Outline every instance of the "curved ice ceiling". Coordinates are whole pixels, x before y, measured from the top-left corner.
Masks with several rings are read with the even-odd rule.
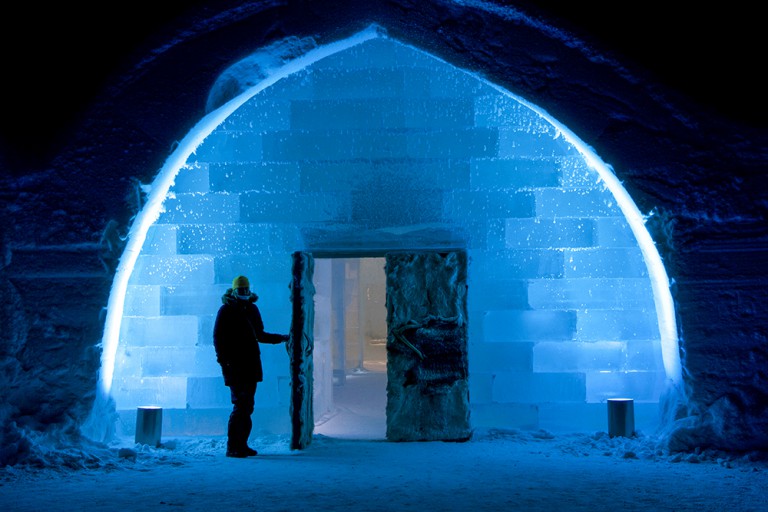
[[[465,248],[470,255],[469,288],[470,376],[473,423],[499,427],[546,426],[550,418],[565,412],[586,418],[609,397],[626,396],[655,407],[666,387],[680,383],[680,366],[673,309],[666,273],[639,211],[608,166],[572,133],[540,108],[482,79],[371,28],[348,39],[306,52],[205,117],[182,141],[152,184],[146,205],[134,223],[112,288],[104,337],[101,388],[123,412],[148,404],[162,405],[189,434],[207,432],[230,402],[212,351],[211,331],[219,299],[235,274],[246,273],[255,285],[268,330],[287,333],[289,322],[290,253],[299,250],[325,254],[381,255],[388,250]],[[288,363],[284,349],[265,347],[266,380],[259,388],[259,417],[266,427],[280,430],[288,401]]]

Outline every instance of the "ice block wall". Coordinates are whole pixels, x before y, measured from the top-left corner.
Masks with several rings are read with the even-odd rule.
[[[268,330],[286,333],[290,324],[289,292],[291,251],[383,256],[389,250],[467,249],[469,256],[469,354],[471,418],[474,427],[573,429],[606,428],[605,400],[615,396],[635,399],[638,429],[653,424],[666,379],[661,358],[659,329],[649,277],[639,246],[613,196],[587,161],[544,117],[507,92],[430,55],[383,35],[338,49],[262,87],[211,132],[179,172],[156,223],[150,229],[128,288],[113,382],[113,395],[126,430],[137,405],[164,406],[164,432],[221,433],[225,428],[230,401],[213,354],[212,327],[220,296],[237,273],[250,277]],[[288,432],[288,360],[283,346],[263,348],[265,380],[258,388],[254,429]]]

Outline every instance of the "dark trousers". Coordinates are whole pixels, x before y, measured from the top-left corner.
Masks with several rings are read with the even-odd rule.
[[[229,418],[228,427],[228,437],[227,446],[228,450],[241,450],[246,447],[252,427],[251,415],[254,410],[254,401],[257,383],[239,383],[230,386],[231,398],[233,408]]]

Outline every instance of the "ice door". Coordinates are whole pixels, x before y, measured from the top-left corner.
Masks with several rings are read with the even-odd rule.
[[[292,431],[291,436],[291,449],[303,449],[311,443],[314,425],[313,408],[313,366],[312,353],[314,345],[313,333],[314,317],[314,295],[315,291],[313,283],[314,261],[312,255],[300,252],[293,253],[291,290],[292,316],[290,339],[286,344],[290,359],[291,391],[290,411]]]
[[[467,253],[461,252],[390,253],[386,255],[386,274],[388,331],[387,344],[387,421],[386,438],[391,441],[462,441],[470,438],[466,308],[467,284]]]

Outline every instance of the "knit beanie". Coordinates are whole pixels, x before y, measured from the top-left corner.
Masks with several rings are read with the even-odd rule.
[[[250,288],[250,286],[248,278],[242,275],[240,275],[233,280],[232,287],[233,289],[242,288]]]

